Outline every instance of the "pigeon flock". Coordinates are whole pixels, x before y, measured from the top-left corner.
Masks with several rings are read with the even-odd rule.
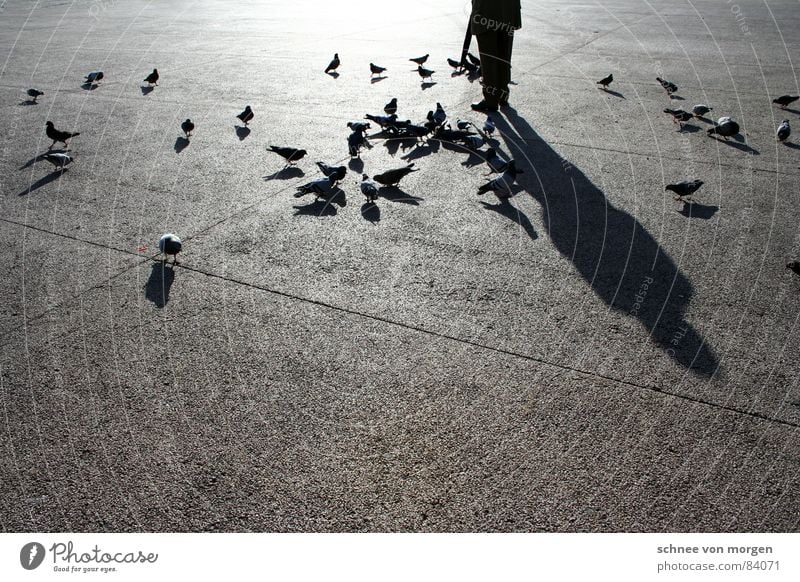
[[[384,115],[365,114],[364,120],[347,122],[349,134],[346,140],[350,159],[360,158],[362,148],[371,148],[370,139],[380,138],[412,141],[416,146],[431,139],[452,143],[480,156],[488,166],[489,174],[497,174],[478,188],[477,195],[493,191],[500,200],[512,197],[517,176],[522,173],[513,159],[507,159],[492,146],[492,136],[496,129],[494,122],[489,114],[481,129],[471,121],[456,119],[454,130],[443,106],[437,102],[436,107],[428,112],[425,121],[419,123],[398,119],[399,101],[394,96],[383,108]],[[728,115],[713,122],[704,117],[714,109],[706,104],[697,104],[689,111],[667,107],[663,109],[683,131],[685,123],[697,118],[714,125],[706,130],[709,136],[720,136],[724,141],[739,134],[740,125]],[[297,187],[294,196],[299,198],[311,194],[318,199],[331,200],[342,191],[337,187],[347,174],[346,166],[331,166],[323,162],[316,163],[323,176]],[[363,172],[360,189],[368,204],[375,204],[381,188],[397,188],[404,177],[419,170],[413,162],[403,167],[387,170],[371,177]],[[691,198],[704,184],[703,180],[695,179],[665,185],[665,191],[673,191],[676,201],[692,204]],[[467,51],[463,60],[447,59],[447,63],[456,71],[452,74],[480,75],[480,59]],[[270,145],[268,149],[285,160],[284,169],[293,166],[307,155],[306,149]],[[166,259],[171,254],[175,265],[183,244],[175,234],[167,233],[159,240],[159,249]],[[81,133],[57,129],[52,121],[46,121],[46,136],[52,140],[49,150],[59,143],[68,148],[70,140]],[[62,172],[75,159],[64,151],[49,151],[41,157]],[[430,55],[410,58],[423,82],[436,72],[425,67]],[[789,120],[783,120],[776,131],[777,141],[786,143],[792,133]],[[655,77],[670,99],[675,99],[679,87],[669,80]],[[237,116],[246,129],[256,116],[248,104]],[[336,53],[323,72],[336,77],[341,64],[340,54]],[[800,99],[798,95],[783,95],[771,101],[782,109]],[[101,70],[85,75],[85,83],[94,89],[104,77]],[[384,78],[388,68],[369,62],[370,77]],[[187,144],[195,128],[191,119],[186,119],[180,126]],[[142,80],[151,88],[158,86],[159,72],[156,68]],[[595,83],[605,92],[614,81],[612,73]],[[45,92],[30,87],[26,92],[34,105]],[[378,134],[366,135],[372,126],[373,122],[381,129]],[[786,267],[799,273],[796,261]]]

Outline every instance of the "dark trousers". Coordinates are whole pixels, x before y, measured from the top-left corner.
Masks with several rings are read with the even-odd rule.
[[[508,84],[511,79],[511,51],[514,41],[514,35],[504,30],[480,32],[474,36],[478,39],[478,50],[481,56],[481,71],[483,78],[483,97],[489,105],[495,106],[508,100]]]
[[[480,56],[483,85],[483,93],[485,101],[490,105],[495,106],[508,100],[509,90],[509,84],[511,76],[511,57],[513,42],[513,35],[504,30],[482,32],[476,35]]]

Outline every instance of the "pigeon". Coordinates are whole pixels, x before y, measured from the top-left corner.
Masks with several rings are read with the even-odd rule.
[[[362,174],[362,180],[360,186],[361,191],[365,196],[367,198],[367,202],[370,203],[374,202],[378,197],[378,188],[374,181],[370,180],[368,174]]]
[[[243,122],[246,127],[250,121],[254,118],[254,114],[252,110],[250,105],[247,105],[241,113],[236,116]]]
[[[152,72],[144,79],[144,82],[146,82],[151,85],[155,85],[159,84],[157,82],[159,78],[159,74],[156,68],[154,68]]]
[[[78,132],[74,132],[60,131],[55,129],[54,124],[50,121],[46,121],[46,136],[54,141],[49,148],[50,149],[58,142],[62,143],[67,147],[67,140],[68,140],[81,134]]]
[[[86,82],[90,84],[98,82],[104,78],[104,73],[100,71],[96,72],[92,72],[86,75]]]
[[[32,88],[27,90],[27,95],[32,98],[33,102],[36,103],[39,96],[44,95],[44,92],[43,92]]]
[[[504,172],[511,162],[507,160],[492,147],[489,147],[486,152],[486,162],[491,169],[491,173],[496,173]]]
[[[352,130],[352,131],[357,132],[365,133],[372,126],[367,122],[356,121],[354,122],[348,122],[346,126]]]
[[[339,53],[335,53],[334,58],[333,58],[324,72],[327,74],[328,73],[334,72],[340,65],[340,60],[338,54]]]
[[[397,118],[396,114],[392,114],[387,117],[383,116],[374,116],[366,113],[365,118],[366,119],[373,121],[383,128],[391,125],[395,122]]]
[[[391,115],[397,112],[397,99],[398,98],[394,97],[384,106],[383,110],[387,115]]]
[[[187,139],[191,136],[191,134],[195,127],[194,123],[188,118],[181,124],[181,129],[184,133]]]
[[[63,170],[65,166],[69,164],[73,161],[73,157],[61,152],[54,152],[52,153],[48,152],[42,157],[56,167]]]
[[[429,122],[423,125],[405,124],[396,128],[397,136],[403,138],[415,138],[420,140],[433,131],[435,124]]]
[[[661,79],[660,77],[656,77],[656,80],[660,83],[662,87],[667,93],[670,97],[673,93],[677,92],[678,88],[675,84],[667,80]]]
[[[472,150],[477,150],[481,148],[485,144],[485,140],[480,136],[474,135],[472,136],[468,136],[463,139],[463,142],[466,147]]]
[[[665,191],[671,191],[676,194],[675,199],[685,202],[684,198],[691,196],[705,183],[700,180],[693,180],[691,181],[684,181],[673,184],[669,184],[665,187]]]
[[[727,141],[728,137],[736,136],[740,130],[739,124],[729,117],[721,117],[715,126],[707,130],[707,135],[719,135]]]
[[[169,255],[173,255],[174,258],[173,263],[177,265],[177,255],[182,249],[182,243],[179,237],[171,233],[167,233],[162,236],[159,241],[159,251],[164,254],[165,258],[164,261],[166,261]]]
[[[420,65],[419,67],[418,65],[417,71],[420,76],[423,80],[427,78],[430,79],[432,75],[436,72],[425,68]]]
[[[348,169],[344,166],[333,167],[328,165],[323,162],[316,162],[319,168],[325,177],[331,178],[334,183],[338,183],[340,181],[345,177],[347,170]]]
[[[607,89],[608,87],[614,79],[613,74],[609,74],[609,75],[605,77],[596,83],[596,84],[601,85],[603,89]]]
[[[371,76],[378,75],[380,76],[383,73],[387,70],[385,67],[383,67],[373,64],[375,63],[370,63],[370,66]]]
[[[477,67],[479,67],[481,63],[480,58],[476,57],[476,56],[469,52],[467,52],[466,56],[468,61],[472,64]]]
[[[462,62],[462,67],[471,75],[480,73],[480,66],[472,63],[468,61]]]
[[[695,117],[699,118],[703,118],[706,114],[713,110],[713,108],[707,105],[703,104],[697,104],[692,109],[692,113]]]
[[[791,130],[788,120],[783,120],[779,126],[777,130],[777,139],[782,142],[785,142],[788,138],[790,136]]]
[[[459,130],[466,130],[470,127],[472,126],[472,122],[458,119],[456,122],[456,125]]]
[[[496,192],[499,198],[505,198],[510,197],[512,193],[511,188],[516,179],[517,175],[523,172],[516,168],[514,160],[508,162],[503,174],[491,180],[479,187],[477,195],[481,195],[487,192],[492,191]]]
[[[347,138],[348,148],[350,156],[354,158],[360,157],[360,151],[361,147],[368,145],[367,139],[363,133],[357,131],[353,131]]]
[[[496,128],[495,124],[491,116],[488,115],[483,127],[483,131],[488,135],[491,136],[494,132]]]
[[[294,193],[294,197],[299,198],[307,194],[314,193],[317,198],[324,197],[330,194],[335,186],[334,180],[330,177],[324,177],[312,181],[297,187],[297,191]]]
[[[456,70],[461,69],[462,65],[460,61],[454,60],[456,59],[446,58],[447,62],[449,66]]]
[[[451,142],[460,142],[471,136],[476,135],[472,132],[461,130],[453,130],[448,127],[442,126],[437,126],[435,130],[435,138],[441,140]]]
[[[426,54],[425,56],[408,59],[411,61],[421,66],[422,65],[426,62],[430,54]]]
[[[772,100],[773,104],[778,104],[781,108],[785,109],[788,105],[800,99],[800,96],[784,95]]]
[[[682,129],[683,123],[693,118],[693,114],[685,111],[681,109],[674,109],[666,108],[662,111],[671,115],[673,119],[673,123],[678,122]]]
[[[433,115],[433,120],[437,126],[442,126],[447,118],[446,112],[438,101],[436,104],[436,109]]]
[[[287,147],[274,146],[270,145],[268,149],[284,158],[287,162],[287,165],[292,165],[301,159],[307,154],[306,150]]]
[[[790,262],[786,264],[786,270],[790,270],[799,275],[800,275],[800,261],[795,261]]]
[[[374,176],[374,180],[385,186],[397,186],[402,178],[411,173],[419,170],[413,168],[414,163],[411,163],[402,168],[389,170],[383,173]]]

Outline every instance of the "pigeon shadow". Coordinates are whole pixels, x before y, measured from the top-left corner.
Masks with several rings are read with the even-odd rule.
[[[396,186],[383,186],[378,189],[378,195],[389,201],[394,202],[408,204],[418,206],[420,201],[424,200],[423,198],[410,195],[398,187]]]
[[[383,75],[385,76],[380,76],[371,78],[370,82],[373,84],[380,82],[387,78],[387,76]]]
[[[249,127],[234,125],[235,132],[239,140],[242,141],[250,135],[251,131]]]
[[[784,146],[793,149],[800,149],[800,145],[797,144],[793,142],[783,141],[785,142],[782,142]]]
[[[24,100],[26,101],[22,101],[17,105],[23,106],[27,106],[38,105],[39,103],[38,101],[28,100]]]
[[[295,208],[294,216],[335,216],[338,212],[337,208],[331,204],[329,200],[320,199],[318,198],[309,204],[302,206],[293,205],[294,210]]]
[[[145,295],[146,299],[152,302],[157,308],[161,308],[165,307],[169,299],[169,293],[175,277],[174,269],[170,264],[169,268],[166,261],[153,262],[150,275],[145,285]]]
[[[190,140],[182,136],[177,136],[174,146],[175,153],[181,153],[184,149],[190,145]]]
[[[693,125],[686,123],[684,123],[678,130],[678,132],[683,133],[695,133],[703,129],[698,126]]]
[[[380,208],[373,202],[365,202],[361,207],[361,213],[363,218],[371,223],[376,224],[380,221]]]
[[[675,94],[671,95],[668,97],[672,100],[683,101],[686,99],[678,95],[673,95]]]
[[[56,150],[49,150],[32,158],[18,169],[21,170],[25,169],[40,161],[44,160],[46,155],[49,153],[67,153],[68,150],[62,149]]]
[[[348,163],[348,168],[353,171],[357,173],[361,173],[364,168],[364,161],[360,158],[351,158]]]
[[[303,177],[305,175],[302,169],[296,166],[287,166],[283,168],[270,175],[264,176],[263,177],[264,180],[270,180],[279,179],[283,180]]]
[[[140,88],[142,95],[147,95],[151,93],[155,88],[155,86],[140,86]]]
[[[601,89],[601,90],[608,94],[619,98],[626,99],[626,97],[621,93],[613,90],[602,88]]]
[[[81,85],[81,88],[88,91],[92,91],[96,89],[99,85],[95,83],[86,82]]]
[[[711,137],[717,142],[727,145],[735,149],[742,151],[751,155],[760,155],[760,152],[745,143],[741,143],[737,141],[726,140],[717,138],[712,135]],[[738,135],[735,137],[739,137]]]
[[[790,108],[786,107],[788,108],[783,108],[780,110],[792,113],[798,115],[800,115],[800,110]]]
[[[598,187],[578,168],[569,163],[540,138],[528,122],[510,106],[505,112],[505,117],[497,116],[496,122],[509,149],[525,173],[518,176],[518,183],[541,205],[543,228],[554,246],[565,260],[570,261],[587,286],[607,305],[620,313],[636,319],[644,328],[651,341],[678,364],[700,376],[710,377],[719,370],[719,357],[685,316],[694,293],[694,287],[669,254],[638,220],[623,209],[615,207]],[[640,290],[648,284],[646,299],[641,300]]]
[[[498,204],[491,204],[484,201],[480,201],[484,209],[493,211],[518,224],[524,230],[531,240],[537,240],[538,236],[534,228],[527,215],[511,204],[507,198],[500,198]]]
[[[438,83],[436,82],[431,81],[429,82],[422,82],[421,84],[421,88],[422,90],[426,90],[436,85]]]
[[[401,156],[401,159],[408,161],[413,161],[432,154],[438,152],[439,148],[439,142],[435,140],[431,140],[423,144],[419,145],[406,155]]]
[[[684,203],[683,207],[677,212],[688,218],[696,218],[706,220],[711,219],[719,209],[719,207],[714,205],[706,205],[695,202]]]
[[[389,154],[394,157],[400,148],[404,152],[417,145],[418,141],[414,138],[389,138],[384,141],[383,144]]]
[[[337,79],[340,75],[339,73],[335,71],[333,71],[326,73],[326,74],[335,79]]]
[[[469,157],[460,164],[466,168],[470,168],[478,166],[485,162],[485,157],[474,151],[469,151]]]
[[[66,173],[69,169],[65,167],[66,168],[56,169],[52,172],[41,178],[32,184],[25,190],[19,193],[18,196],[23,196],[28,194],[60,178],[62,174]]]

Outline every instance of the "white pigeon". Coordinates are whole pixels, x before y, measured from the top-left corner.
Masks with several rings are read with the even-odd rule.
[[[66,166],[72,162],[74,158],[64,153],[55,152],[51,153],[47,153],[42,157],[56,167],[63,170]]]
[[[777,139],[782,142],[785,142],[791,134],[791,130],[790,125],[788,120],[783,120],[779,126],[777,130]]]

